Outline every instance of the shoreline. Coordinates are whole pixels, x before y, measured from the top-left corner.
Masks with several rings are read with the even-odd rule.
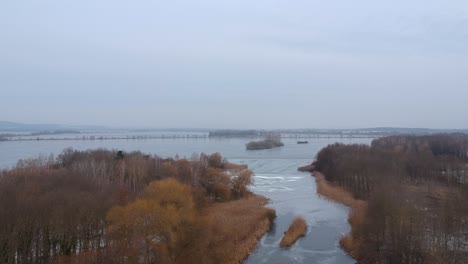
[[[209,246],[215,259],[221,263],[233,264],[242,263],[250,256],[257,246],[260,240],[270,229],[276,215],[274,209],[266,207],[269,201],[266,197],[253,193],[247,197],[239,200],[216,204],[205,209],[203,213],[205,215],[203,220],[212,228],[208,232],[214,235],[220,239],[212,242]],[[238,229],[240,222],[242,227]],[[231,239],[224,239],[227,237]]]
[[[351,229],[349,233],[340,237],[340,245],[345,251],[349,255],[357,261],[363,256],[359,249],[361,242],[353,238],[353,228],[359,225],[362,225],[365,220],[365,216],[367,211],[367,202],[359,199],[355,199],[351,193],[343,188],[327,181],[322,173],[318,171],[311,171],[311,176],[315,177],[317,186],[317,193],[321,196],[327,199],[344,205],[350,208],[348,219]]]

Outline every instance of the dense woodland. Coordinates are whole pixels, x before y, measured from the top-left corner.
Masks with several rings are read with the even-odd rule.
[[[242,243],[246,232],[253,233],[252,224],[267,219],[272,222],[274,211],[261,207],[248,199],[251,195],[246,187],[252,182],[252,173],[247,167],[228,163],[219,153],[195,155],[190,159],[166,159],[137,152],[127,153],[105,150],[81,151],[67,149],[55,157],[19,161],[17,167],[0,173],[0,263],[191,263],[195,259],[204,263],[223,263],[223,257],[233,258],[218,249],[216,245],[225,246],[216,239],[227,235],[231,236],[233,243]],[[231,218],[241,223],[232,223],[226,220],[230,213],[241,213],[238,218]],[[219,208],[212,211],[211,207]],[[218,218],[223,221],[213,221]]]
[[[468,263],[468,136],[464,134],[438,134],[426,136],[390,136],[374,140],[371,145],[353,145],[335,144],[327,146],[318,153],[314,165],[316,170],[322,172],[328,181],[345,188],[357,198],[367,201],[367,208],[361,216],[351,216],[352,231],[351,235],[353,255],[362,263]]]

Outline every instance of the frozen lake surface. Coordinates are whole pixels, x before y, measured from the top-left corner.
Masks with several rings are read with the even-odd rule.
[[[102,148],[115,149],[129,151],[139,150],[146,153],[156,154],[163,157],[172,157],[176,155],[189,158],[195,153],[208,153],[219,152],[231,162],[246,164],[255,172],[254,183],[250,190],[270,198],[271,202],[268,206],[276,209],[278,215],[271,230],[261,239],[257,248],[244,263],[308,263],[339,264],[356,263],[339,247],[339,238],[350,230],[347,220],[348,209],[341,205],[326,200],[316,195],[316,187],[314,178],[308,173],[297,172],[297,167],[310,163],[321,148],[337,141],[345,143],[370,143],[370,139],[308,139],[309,144],[297,144],[295,139],[284,139],[285,147],[268,150],[250,151],[245,150],[245,145],[250,139],[159,139],[137,140],[128,139],[116,140],[88,140],[10,141],[0,142],[0,168],[8,168],[14,166],[19,159],[36,157],[40,155],[47,156],[51,154],[58,155],[64,148],[71,147],[80,150]],[[308,229],[306,236],[300,239],[289,249],[279,249],[279,243],[283,234],[295,216],[301,216],[307,221]]]

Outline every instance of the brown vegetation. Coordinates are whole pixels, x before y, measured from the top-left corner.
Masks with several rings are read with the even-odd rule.
[[[332,183],[326,180],[322,173],[317,171],[313,172],[314,177],[315,175],[317,186],[317,193],[323,196],[336,202],[341,203],[349,207],[354,208],[361,207],[365,207],[366,203],[365,201],[354,198],[353,194],[339,186],[335,185]]]
[[[318,192],[331,199],[346,204],[352,208],[349,220],[352,226],[352,232],[341,239],[340,244],[361,263],[465,263],[468,259],[467,242],[468,224],[468,193],[466,164],[468,160],[468,136],[455,134],[454,135],[412,136],[395,136],[374,140],[371,146],[334,144],[322,149],[317,156],[317,161],[313,164],[318,171],[323,172],[324,176],[316,172]]]
[[[262,207],[267,203],[267,199],[263,197],[255,195],[251,195],[247,198],[227,203],[217,203],[204,209],[201,213],[202,217],[198,220],[203,224],[203,229],[200,234],[187,249],[186,256],[178,263],[237,263],[241,263],[252,251],[255,247],[259,238],[265,234],[269,229],[276,215],[273,209]]]
[[[305,236],[307,229],[307,225],[306,221],[302,218],[300,217],[296,217],[291,224],[288,229],[285,233],[280,243],[280,247],[283,248],[289,247],[293,245],[299,238]]]
[[[204,263],[218,263],[233,259],[239,260],[245,258],[260,236],[267,230],[271,221],[272,210],[264,208],[265,199],[251,194],[246,187],[252,182],[252,173],[247,167],[230,164],[219,154],[193,156],[191,160],[167,159],[146,155],[139,152],[127,153],[106,150],[78,151],[67,149],[56,158],[25,160],[19,162],[16,168],[0,173],[0,263],[184,263],[195,262],[203,256]],[[230,245],[231,254],[222,255],[220,249]],[[221,243],[220,236],[231,237],[228,242]]]
[[[353,227],[356,226],[363,225],[365,221],[367,206],[367,202],[365,201],[354,198],[353,194],[343,188],[332,183],[326,180],[322,173],[316,171],[312,173],[315,177],[317,186],[317,193],[322,196],[333,201],[343,204],[351,208],[349,215],[348,220]],[[359,251],[360,247],[360,241],[354,240],[352,234],[347,234],[340,239],[340,244],[346,251],[351,256],[356,259],[360,259]]]

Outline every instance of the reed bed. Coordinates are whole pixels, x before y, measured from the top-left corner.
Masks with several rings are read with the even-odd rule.
[[[291,224],[288,229],[285,233],[280,243],[280,247],[283,248],[289,247],[293,245],[299,238],[305,236],[307,229],[307,224],[305,220],[301,217],[296,217]]]

